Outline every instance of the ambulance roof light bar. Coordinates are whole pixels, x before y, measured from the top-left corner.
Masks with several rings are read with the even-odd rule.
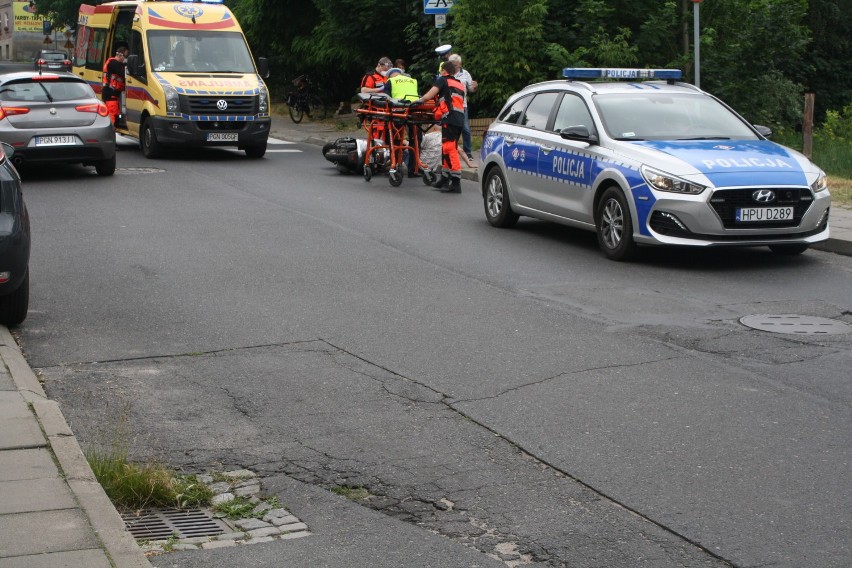
[[[176,0],[185,3],[194,3],[215,4],[224,4],[224,0]],[[175,0],[145,0],[150,2],[165,1],[177,1]]]
[[[639,80],[656,79],[663,79],[671,81],[682,79],[682,71],[679,69],[651,69],[629,68],[563,68],[563,77],[567,79],[635,79]]]

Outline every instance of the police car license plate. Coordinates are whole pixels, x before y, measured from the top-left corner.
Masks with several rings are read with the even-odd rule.
[[[740,208],[736,209],[736,221],[741,223],[760,222],[785,221],[793,219],[793,207],[766,207],[764,208]]]
[[[39,136],[35,138],[35,146],[49,146],[72,145],[76,144],[76,137],[71,135],[59,135],[55,136]]]
[[[238,142],[238,133],[207,133],[207,142]]]

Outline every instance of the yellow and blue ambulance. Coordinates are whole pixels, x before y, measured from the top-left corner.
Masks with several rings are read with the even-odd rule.
[[[123,44],[129,46],[126,71],[126,89],[123,100],[125,123],[119,126],[118,132],[138,139],[144,155],[152,159],[160,155],[169,147],[234,146],[244,150],[247,156],[257,159],[265,154],[270,127],[269,92],[263,80],[269,73],[265,58],[254,60],[239,22],[221,0],[181,1],[136,0],[110,2],[98,5],[80,5],[77,38],[72,60],[74,73],[84,77],[100,94],[105,61]]]

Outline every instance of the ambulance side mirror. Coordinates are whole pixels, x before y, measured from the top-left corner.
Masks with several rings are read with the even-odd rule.
[[[126,65],[128,73],[133,76],[138,76],[142,74],[142,70],[139,59],[139,55],[133,54],[127,57]]]
[[[257,66],[259,75],[264,79],[267,79],[270,75],[270,71],[268,62],[267,58],[263,57],[257,57]]]

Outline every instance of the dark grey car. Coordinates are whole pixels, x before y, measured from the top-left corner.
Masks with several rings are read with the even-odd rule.
[[[61,71],[71,72],[71,63],[67,54],[63,51],[41,50],[33,63],[35,71],[48,71],[52,72]]]
[[[10,144],[15,150],[13,161],[18,168],[32,164],[53,162],[76,163],[95,166],[98,174],[104,176],[113,175],[116,165],[116,153],[115,132],[105,104],[98,99],[90,85],[80,77],[62,73],[19,72],[0,75],[0,141]]]
[[[21,182],[17,172],[6,155],[14,152],[8,145],[0,145],[0,212],[0,324],[8,326],[18,325],[25,320],[28,310],[29,288],[30,223],[21,188]]]

